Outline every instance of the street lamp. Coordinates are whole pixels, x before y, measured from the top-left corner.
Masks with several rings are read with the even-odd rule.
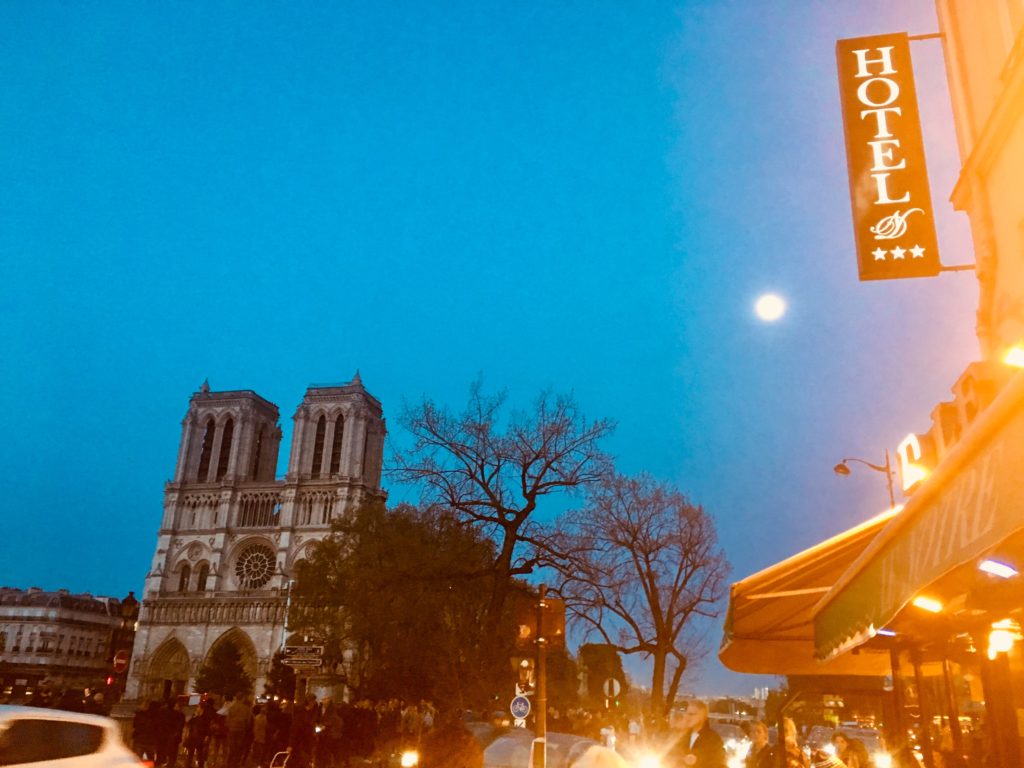
[[[833,471],[837,474],[843,476],[848,476],[852,472],[847,462],[856,462],[862,464],[875,471],[885,473],[886,477],[889,499],[891,508],[896,506],[894,493],[893,472],[890,460],[888,449],[885,449],[885,461],[884,465],[875,464],[862,459],[850,457],[842,459],[842,461],[834,466]]]

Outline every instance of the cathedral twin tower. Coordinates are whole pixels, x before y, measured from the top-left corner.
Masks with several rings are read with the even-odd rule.
[[[310,386],[297,410],[287,474],[282,481],[275,478],[281,435],[278,407],[249,390],[213,392],[206,383],[192,397],[185,419],[174,479],[166,485],[163,518],[150,571],[147,576],[126,696],[155,698],[190,692],[199,669],[218,643],[230,642],[239,652],[260,693],[273,655],[285,643],[287,591],[298,562],[306,557],[311,544],[329,534],[331,522],[369,498],[382,498],[381,477],[385,425],[380,402],[365,390],[358,374],[347,384]]]

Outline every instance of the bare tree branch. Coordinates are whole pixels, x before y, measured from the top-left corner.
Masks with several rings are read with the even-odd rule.
[[[533,518],[547,496],[586,488],[607,476],[611,470],[611,460],[601,451],[598,443],[614,429],[610,420],[586,421],[571,396],[542,393],[529,411],[514,411],[504,417],[505,393],[487,395],[478,380],[471,386],[468,405],[458,416],[426,399],[404,409],[399,421],[414,438],[408,450],[395,450],[391,477],[398,482],[419,485],[425,502],[443,505],[469,524],[481,527],[496,543],[493,586],[488,621],[493,626],[502,612],[512,577],[531,574],[535,569],[561,559],[561,553],[551,548],[555,542]]]
[[[559,552],[562,557],[549,563],[560,571],[559,592],[566,600],[573,617],[607,639],[613,635],[612,627],[619,629],[616,645],[621,653],[641,653],[653,657],[652,704],[656,711],[667,712],[674,700],[682,675],[695,652],[694,641],[685,631],[694,617],[717,616],[729,567],[718,545],[713,519],[700,507],[691,504],[681,492],[644,474],[633,478],[616,475],[602,481],[583,509],[570,513],[558,528],[546,536],[546,550]]]

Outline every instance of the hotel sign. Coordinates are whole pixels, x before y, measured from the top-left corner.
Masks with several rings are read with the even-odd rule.
[[[847,154],[851,200],[860,280],[872,280],[935,276],[941,271],[907,34],[901,33],[836,41],[836,50]]]

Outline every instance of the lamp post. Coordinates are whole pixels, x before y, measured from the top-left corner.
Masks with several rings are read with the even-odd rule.
[[[889,499],[891,508],[896,506],[894,491],[893,472],[890,460],[890,455],[887,448],[884,455],[885,459],[884,465],[875,464],[862,459],[850,457],[842,459],[840,463],[836,464],[832,470],[837,474],[843,476],[848,476],[851,472],[847,462],[856,462],[862,464],[875,471],[884,473],[886,476]]]

